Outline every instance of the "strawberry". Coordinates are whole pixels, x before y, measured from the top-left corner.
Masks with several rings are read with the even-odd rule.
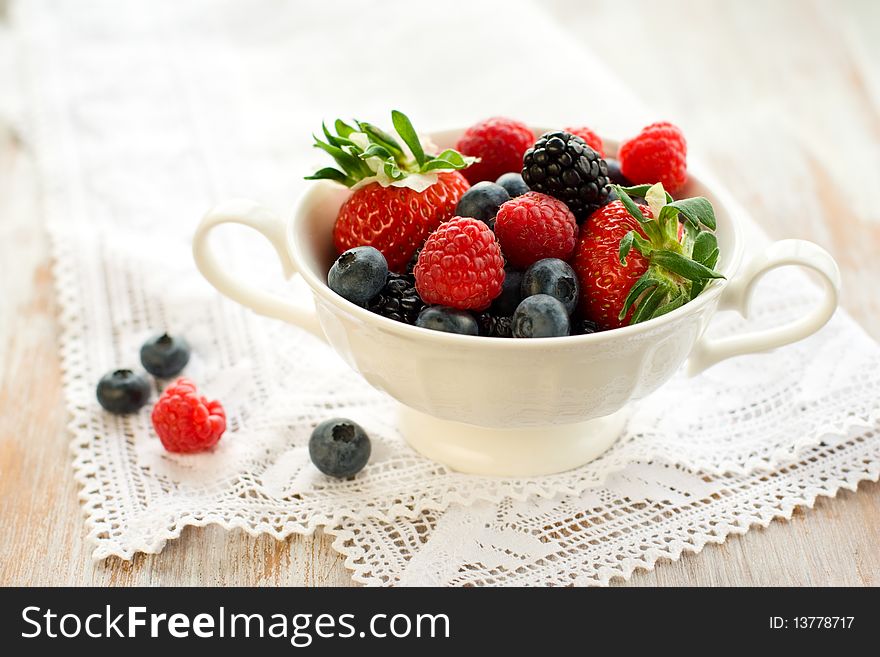
[[[351,126],[340,120],[335,121],[335,135],[323,126],[325,140],[315,137],[315,146],[331,155],[339,168],[326,167],[305,179],[312,180],[332,180],[353,189],[352,193],[339,210],[333,230],[334,245],[339,253],[358,246],[373,246],[383,253],[391,271],[402,271],[427,238],[439,225],[453,216],[458,201],[470,185],[459,171],[473,163],[475,158],[463,156],[455,150],[445,150],[437,155],[429,154],[406,115],[394,110],[392,120],[397,135],[393,136],[369,123],[357,121]]]
[[[639,253],[631,254],[626,265],[621,264],[619,258],[620,241],[632,230],[638,231],[641,236],[646,237],[638,221],[627,210],[620,201],[613,201],[594,212],[583,225],[577,244],[574,257],[571,264],[578,276],[581,290],[580,309],[584,317],[594,322],[603,330],[621,327],[629,323],[633,309],[622,319],[618,318],[624,302],[635,282],[647,271],[648,261]],[[652,216],[650,208],[639,205],[640,210],[647,216]]]
[[[373,246],[383,253],[391,271],[401,271],[428,237],[439,225],[453,216],[456,205],[469,186],[462,174],[456,171],[438,173],[437,181],[420,193],[409,187],[383,186],[378,183],[372,183],[353,192],[340,209],[333,231],[334,243],[338,253],[342,253],[353,247],[365,245]]]
[[[580,314],[604,330],[641,322],[667,313],[695,298],[710,279],[723,277],[713,269],[719,256],[716,238],[711,231],[715,228],[714,210],[708,200],[701,197],[674,201],[659,184],[625,188],[614,186],[620,200],[607,204],[593,213],[582,227],[572,264],[581,285]],[[628,195],[645,196],[648,206],[635,204]]]

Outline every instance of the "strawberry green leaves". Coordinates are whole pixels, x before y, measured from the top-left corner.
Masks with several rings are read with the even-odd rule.
[[[634,231],[629,231],[621,241],[619,249],[619,259],[622,265],[626,266],[626,258],[635,245],[641,254],[647,256],[653,249],[651,242],[646,240]]]
[[[714,234],[709,232],[699,232],[693,243],[692,254],[692,259],[710,269],[713,269],[717,264],[720,252],[717,244],[717,240]],[[705,287],[707,280],[692,281],[690,299],[696,298]]]
[[[663,284],[661,280],[645,274],[632,287],[624,302],[619,318],[624,318],[633,305],[645,292],[651,291]]]
[[[473,158],[466,158],[456,151],[451,149],[447,149],[434,158],[422,165],[422,172],[444,169],[457,169],[466,168],[473,160]]]
[[[348,185],[348,177],[342,172],[331,167],[326,167],[319,170],[310,176],[306,177],[307,180],[321,180],[323,179],[336,181],[342,184]]]
[[[645,198],[646,202],[652,211],[652,216],[659,218],[665,205],[669,202],[668,195],[663,188],[662,184],[658,183],[649,188],[645,194]]]
[[[629,254],[635,249],[648,261],[648,268],[630,289],[619,316],[622,321],[631,311],[630,325],[663,315],[683,305],[700,294],[708,282],[725,276],[714,270],[719,258],[718,242],[712,231],[716,225],[714,211],[710,202],[702,197],[674,200],[659,183],[655,185],[642,185],[630,187],[613,186],[620,200],[631,216],[638,221],[641,231],[630,230],[620,242],[618,255],[622,265],[626,267]],[[630,194],[643,197],[650,207],[653,218],[648,219],[636,203],[632,201]],[[685,223],[684,230],[679,230],[680,217]]]
[[[719,250],[716,237],[713,233],[705,232],[700,232],[695,239],[692,249],[692,257],[695,261],[704,265],[709,268],[715,267],[719,256]]]
[[[641,210],[628,194],[625,189],[617,185],[613,185],[612,188],[617,193],[618,197],[629,213],[632,216],[643,225],[649,221],[644,215]],[[648,186],[644,186],[643,193],[647,193]]]
[[[392,121],[395,129],[409,148],[415,158],[420,168],[425,164],[425,154],[418,136],[409,119],[404,114],[397,110],[392,110]]]
[[[646,234],[650,240],[660,241],[662,237],[657,222],[647,219],[642,212],[639,207],[623,189],[622,187],[616,185],[612,187],[618,192],[618,197],[628,211],[641,225]]]
[[[382,146],[388,151],[396,155],[402,155],[403,151],[396,139],[387,133],[371,123],[356,121],[359,131],[367,136],[370,143]]]
[[[619,260],[623,267],[627,265],[626,259],[630,252],[633,246],[636,234],[635,231],[629,231],[620,242],[618,254]]]
[[[351,133],[355,132],[355,128],[348,125],[340,119],[336,119],[334,126],[338,135],[347,138]]]
[[[677,252],[664,250],[655,250],[650,255],[650,262],[666,269],[690,281],[701,281],[719,278],[723,278],[723,275],[688,257]]]
[[[368,175],[370,170],[366,163],[350,153],[342,147],[330,143],[326,143],[313,136],[315,142],[314,146],[323,150],[331,156],[342,170],[342,173],[348,178],[356,178],[359,176]]]
[[[644,185],[639,185],[621,188],[631,197],[633,196],[638,197],[645,198],[652,187],[657,187],[657,185],[653,185],[643,184]],[[673,197],[668,192],[664,192],[667,204],[673,202]],[[660,189],[662,190],[662,185],[660,185]]]
[[[460,170],[470,166],[476,159],[472,157],[467,157],[450,148],[437,155],[427,154],[409,118],[398,110],[392,110],[392,123],[396,132],[395,136],[368,122],[355,121],[353,126],[339,119],[334,122],[335,135],[322,123],[323,140],[314,136],[314,146],[328,153],[334,160],[338,168],[326,167],[305,178],[309,180],[331,180],[350,187],[374,181],[386,186],[407,179],[422,178],[418,183],[419,191],[435,181],[437,172]],[[416,183],[403,183],[416,188]]]
[[[695,227],[702,225],[711,230],[715,230],[716,226],[716,221],[713,208],[710,202],[703,196],[669,202],[668,207],[673,208],[679,212]]]

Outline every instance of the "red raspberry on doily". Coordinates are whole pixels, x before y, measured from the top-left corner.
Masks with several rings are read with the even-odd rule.
[[[180,378],[166,388],[152,410],[152,420],[154,428],[166,450],[178,453],[193,453],[208,450],[218,442],[226,427],[225,413],[219,401],[211,401],[199,395],[195,383],[185,378]]]

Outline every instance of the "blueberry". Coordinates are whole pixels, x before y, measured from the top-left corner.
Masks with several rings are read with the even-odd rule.
[[[573,312],[577,304],[579,295],[579,284],[577,276],[571,266],[559,259],[553,258],[545,258],[534,263],[528,268],[523,276],[521,287],[521,293],[523,298],[538,294],[547,294],[562,302],[569,314]]]
[[[371,453],[371,445],[370,440],[363,428],[353,421],[342,418],[334,418],[322,422],[313,430],[309,442],[309,455],[314,465],[324,474],[340,478],[345,478],[353,476],[362,470],[367,463]]]
[[[159,378],[170,378],[181,372],[188,362],[190,357],[190,346],[183,337],[174,337],[164,333],[152,337],[143,344],[140,350],[141,363],[149,373]]]
[[[505,266],[505,277],[501,293],[493,302],[491,308],[492,315],[505,316],[511,316],[522,299],[521,288],[521,284],[523,276],[522,272],[509,266]]]
[[[98,401],[103,408],[110,412],[118,414],[127,414],[136,412],[146,404],[150,396],[150,385],[146,378],[127,369],[121,369],[106,373],[98,383],[96,392]]]
[[[606,162],[608,170],[608,176],[611,182],[625,187],[632,186],[632,183],[622,174],[619,161],[615,159],[606,158]]]
[[[488,181],[483,181],[474,185],[463,194],[458,203],[455,210],[455,216],[476,218],[492,227],[494,223],[494,219],[500,205],[509,200],[510,196],[505,188]]]
[[[511,198],[519,196],[529,191],[529,187],[525,182],[521,174],[517,172],[511,172],[504,174],[497,179],[496,184],[506,189]]]
[[[478,324],[475,318],[469,312],[441,306],[431,306],[423,309],[416,320],[415,324],[420,327],[433,330],[469,335],[478,335]]]
[[[348,250],[338,257],[330,269],[328,276],[328,285],[333,291],[350,301],[359,305],[364,305],[381,291],[385,283],[388,272],[388,264],[382,253],[374,247],[368,246],[360,246]]]
[[[526,298],[520,303],[513,316],[513,324],[512,328],[513,336],[517,338],[533,338],[567,336],[570,330],[569,317],[564,305],[558,299],[546,294],[537,294]]]

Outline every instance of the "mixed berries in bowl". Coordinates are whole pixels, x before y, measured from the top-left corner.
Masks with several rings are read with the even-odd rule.
[[[461,142],[491,147],[500,119],[481,125],[419,135],[404,115],[395,112],[387,132],[365,122],[335,121],[319,134],[315,144],[334,161],[320,169],[285,219],[255,201],[231,198],[206,213],[193,238],[196,267],[218,290],[240,304],[303,329],[325,342],[371,385],[422,416],[495,429],[572,425],[608,415],[660,387],[687,359],[715,311],[727,280],[737,268],[743,245],[732,202],[718,185],[708,184],[699,172],[689,172],[687,183],[672,196],[655,179],[622,181],[610,162],[619,144],[604,140],[605,157],[572,132],[529,128],[531,144],[517,138],[518,170],[513,170],[508,150],[496,165],[493,150],[466,150]],[[285,275],[299,274],[308,289],[308,298],[269,292],[237,275],[212,246],[211,233],[229,223],[247,226],[263,235],[274,247]],[[491,163],[491,180],[476,180],[471,165]]]
[[[459,135],[454,148],[440,148],[416,133],[407,116],[392,112],[393,134],[368,123],[336,121],[314,144],[332,157],[336,166],[323,168],[308,178],[330,180],[350,189],[333,222],[332,235],[337,257],[326,276],[329,288],[347,300],[389,320],[429,330],[494,338],[555,338],[603,332],[650,320],[672,312],[697,297],[710,282],[723,276],[715,269],[719,259],[714,208],[705,197],[673,198],[687,185],[686,144],[680,129],[668,123],[654,123],[616,149],[619,161],[606,156],[611,150],[591,128],[583,126],[536,133],[519,121],[497,117],[479,122]]]
[[[193,253],[198,270],[223,294],[262,315],[279,319],[324,341],[369,384],[398,401],[401,434],[421,453],[466,472],[531,476],[564,470],[594,458],[617,437],[628,405],[661,387],[688,359],[694,373],[730,357],[780,346],[807,336],[827,322],[836,304],[840,275],[830,256],[818,246],[796,240],[776,242],[742,269],[744,212],[720,184],[686,164],[686,146],[680,130],[667,123],[652,124],[621,144],[599,138],[591,128],[539,129],[500,117],[421,138],[405,115],[394,111],[389,132],[366,122],[335,121],[315,143],[335,161],[309,177],[314,180],[285,220],[253,200],[231,199],[208,211],[194,234]],[[810,267],[827,283],[824,304],[790,326],[718,339],[704,333],[719,308],[744,311],[757,280],[771,269],[792,264]],[[287,278],[298,272],[309,290],[309,302],[263,289],[232,273],[211,243],[211,232],[230,222],[256,230],[272,244]],[[357,442],[357,432],[343,427],[322,437]],[[348,460],[348,448],[339,443],[334,451]]]

